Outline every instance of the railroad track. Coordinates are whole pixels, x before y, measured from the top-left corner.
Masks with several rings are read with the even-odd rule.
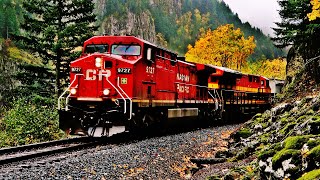
[[[109,144],[117,145],[125,143],[128,143],[141,140],[148,138],[159,136],[162,136],[173,133],[168,132],[160,135],[156,133],[155,134],[151,133],[147,133],[148,135],[142,134],[144,135],[135,135],[131,133],[127,132],[123,132],[109,137],[102,137],[98,138],[90,137],[83,137],[67,139],[40,143],[33,144],[14,147],[0,149],[0,166],[12,163],[41,157],[46,156],[73,151],[84,149],[101,145],[105,145]]]
[[[52,141],[21,146],[9,148],[6,148],[0,149],[0,165],[9,164],[9,163],[21,161],[39,157],[46,156],[58,153],[60,153],[77,150],[95,146],[102,143],[102,139],[93,138],[87,137],[78,137],[80,138],[75,138],[53,141]]]

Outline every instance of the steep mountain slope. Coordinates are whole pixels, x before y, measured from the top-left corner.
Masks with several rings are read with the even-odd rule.
[[[187,50],[187,44],[193,44],[201,32],[208,28],[214,29],[223,24],[233,24],[244,32],[246,36],[254,36],[257,44],[256,52],[249,58],[254,59],[266,58],[270,59],[285,55],[282,51],[274,47],[270,38],[264,35],[260,29],[254,28],[248,23],[242,23],[237,14],[233,14],[229,7],[223,1],[217,0],[138,0],[134,1],[118,0],[96,0],[96,12],[98,16],[98,21],[101,25],[100,34],[128,34],[135,35],[147,40],[158,44],[164,46],[168,43],[168,48],[175,50],[181,55],[184,55]]]

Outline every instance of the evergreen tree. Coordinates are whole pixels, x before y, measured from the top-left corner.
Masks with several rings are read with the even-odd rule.
[[[279,28],[274,28],[277,37],[272,39],[276,42],[278,47],[282,47],[291,46],[299,51],[297,52],[302,56],[305,61],[316,56],[320,55],[320,21],[319,19],[312,21],[309,20],[307,16],[312,11],[312,7],[309,0],[302,0],[298,1],[294,0],[281,0],[279,2],[281,9],[279,13],[282,19],[281,23],[276,23]],[[319,62],[317,61],[312,61],[308,66],[308,71],[306,72],[312,76],[316,82],[320,83],[319,77],[320,73],[319,68],[318,70]]]
[[[280,0],[279,4],[281,8],[279,12],[281,17],[282,21],[276,24],[278,27],[274,29],[276,33],[276,37],[273,39],[277,46],[281,48],[289,46],[295,46],[299,51],[302,56],[306,59],[312,58],[312,57],[316,56],[319,51],[320,46],[318,42],[320,42],[320,26],[319,24],[320,20],[311,21],[307,18],[307,14],[311,12],[312,8],[309,0],[302,0],[298,1],[294,0]]]
[[[62,87],[61,84],[67,80],[69,69],[69,65],[70,61],[75,59],[79,54],[78,52],[74,52],[75,48],[79,46],[97,30],[97,27],[93,25],[96,16],[93,14],[94,6],[93,2],[90,0],[48,0],[50,1],[42,0],[31,0],[23,2],[23,6],[26,11],[24,17],[24,21],[21,25],[24,33],[19,36],[15,35],[16,39],[20,41],[25,48],[35,53],[43,59],[45,64],[51,61],[55,64],[55,91],[58,95]]]
[[[10,38],[9,33],[18,33],[19,29],[19,18],[20,20],[22,16],[20,4],[21,4],[21,0],[0,0],[0,37],[6,38]]]

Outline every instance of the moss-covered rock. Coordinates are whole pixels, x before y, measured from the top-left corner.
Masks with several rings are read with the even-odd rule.
[[[252,131],[251,133],[250,129],[246,128],[242,128],[242,129],[238,131],[234,134],[233,135],[233,139],[236,141],[240,141],[242,137],[243,138],[247,138],[251,136],[252,135]]]
[[[318,117],[313,117],[311,122],[309,122],[310,129],[310,133],[313,134],[320,134],[320,117],[316,116]]]
[[[313,115],[314,113],[313,109],[311,109],[305,113],[307,114],[305,115]]]
[[[297,122],[299,122],[304,120],[309,116],[305,115],[300,116],[297,120]]]
[[[254,119],[259,118],[263,115],[261,113],[257,113],[253,118]]]
[[[295,149],[300,150],[305,143],[308,142],[308,141],[310,137],[311,136],[307,135],[305,136],[295,136],[289,137],[286,139],[285,139],[284,143],[284,147],[287,149]]]
[[[274,169],[278,169],[281,165],[282,161],[286,160],[290,158],[292,158],[293,165],[294,164],[299,164],[300,160],[301,162],[300,154],[300,150],[288,149],[284,149],[282,150],[277,152],[272,158],[272,165]]]
[[[320,169],[315,169],[317,170],[314,170],[302,175],[303,176],[298,179],[299,180],[312,180],[319,179],[320,177]]]
[[[297,123],[295,122],[291,122],[293,123],[289,123],[282,129],[280,131],[281,134],[284,135],[288,134],[294,127]]]
[[[315,168],[319,168],[320,158],[320,145],[319,145],[315,147],[310,150],[307,154],[307,158],[306,158],[308,163],[308,167],[307,169],[311,170]]]
[[[320,139],[309,139],[307,143],[307,146],[311,149],[319,145],[320,145]]]
[[[270,135],[268,134],[264,134],[260,136],[260,143],[267,144],[269,141]]]
[[[269,157],[275,156],[273,155],[277,152],[273,149],[267,149],[269,150],[265,150],[258,154],[258,159],[261,160],[265,160]]]

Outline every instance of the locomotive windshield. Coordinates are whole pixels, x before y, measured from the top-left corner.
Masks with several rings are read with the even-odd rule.
[[[141,51],[141,47],[138,45],[125,45],[115,44],[111,46],[111,52],[112,54],[121,55],[140,55]]]
[[[95,53],[95,52],[104,53],[108,51],[108,45],[106,44],[89,44],[91,45],[87,45],[85,48],[84,52],[88,54]]]

